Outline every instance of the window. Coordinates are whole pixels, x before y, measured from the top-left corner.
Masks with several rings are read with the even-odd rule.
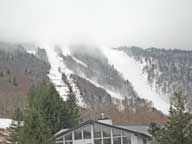
[[[120,137],[121,135],[121,131],[117,129],[112,128],[114,129],[112,129],[113,137]]]
[[[113,138],[113,144],[121,144],[121,137],[116,137],[118,138]]]
[[[101,126],[97,124],[94,124],[93,127],[94,134],[94,138],[101,138]]]
[[[72,140],[72,133],[70,133],[66,135],[65,138],[66,141],[71,140]]]
[[[91,126],[90,125],[83,128],[83,138],[86,139],[91,139]]]
[[[131,138],[131,134],[128,132],[123,131],[122,134],[123,137],[127,137]]]
[[[122,135],[123,139],[122,137],[123,141],[123,144],[131,144],[131,134],[128,132],[122,132]]]
[[[74,131],[74,139],[77,140],[78,140],[82,139],[82,130],[80,129],[78,129]]]
[[[67,134],[64,138],[65,142],[62,143],[65,144],[72,144],[72,133]]]
[[[67,141],[69,142],[65,142],[65,144],[73,144],[73,142],[71,141]]]
[[[127,137],[123,137],[123,144],[131,144],[131,139]]]
[[[111,137],[111,128],[109,127],[104,126],[102,127],[103,133],[103,137]]]
[[[100,139],[94,139],[94,144],[102,144],[102,140]]]
[[[111,138],[104,138],[103,140],[103,144],[111,144]]]

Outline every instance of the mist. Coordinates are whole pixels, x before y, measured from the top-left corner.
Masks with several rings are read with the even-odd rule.
[[[63,0],[0,0],[0,41],[19,42],[24,42],[55,43],[53,44],[61,43],[65,45],[68,45],[80,43],[84,43],[94,45],[114,47],[124,45],[135,45],[146,48],[148,47],[171,48],[175,48],[188,49],[192,48],[192,43],[191,39],[192,35],[192,14],[191,10],[192,0],[110,0],[69,0],[71,1]]]

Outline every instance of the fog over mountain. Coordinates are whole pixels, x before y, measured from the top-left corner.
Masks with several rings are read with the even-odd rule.
[[[15,107],[18,106],[24,111],[25,107],[27,94],[31,86],[41,80],[53,83],[61,97],[66,100],[70,88],[75,95],[81,112],[82,119],[93,119],[99,114],[103,112],[112,117],[116,123],[146,124],[153,121],[161,123],[166,123],[171,98],[175,91],[182,90],[187,98],[187,107],[190,108],[192,104],[192,98],[190,94],[192,93],[192,43],[191,39],[192,35],[192,23],[191,0],[82,0],[4,0],[0,0],[0,118],[11,118]]]
[[[183,1],[179,0],[80,0],[69,0],[71,1],[63,0],[0,0],[0,40],[26,42],[43,42],[71,44],[78,43],[84,43],[95,44],[99,46],[107,46],[112,47],[126,45],[135,45],[143,47],[175,48],[188,49],[192,48],[192,44],[191,40],[192,34],[192,14],[191,10],[192,0],[186,0]]]

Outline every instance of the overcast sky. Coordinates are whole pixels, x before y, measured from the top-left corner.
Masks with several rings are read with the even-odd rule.
[[[104,46],[135,45],[143,47],[179,48],[192,49],[192,0],[0,0],[0,40],[21,41],[55,42],[60,42],[67,44],[85,42]]]

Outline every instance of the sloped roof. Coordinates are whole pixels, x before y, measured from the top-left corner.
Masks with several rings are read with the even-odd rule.
[[[114,128],[122,130],[133,133],[135,133],[135,134],[144,136],[148,138],[150,138],[150,134],[147,131],[147,126],[135,126],[137,125],[133,126],[134,125],[130,126],[117,126],[103,123],[96,121],[90,120],[88,121],[87,121],[81,124],[77,127],[73,128],[67,130],[67,129],[62,130],[55,134],[55,137],[59,137],[66,134],[71,132],[84,126],[88,124],[98,124]]]
[[[119,127],[130,130],[135,131],[139,133],[142,133],[146,135],[150,136],[150,135],[147,130],[148,130],[149,127],[146,125],[131,125],[123,126],[119,125],[116,127]]]

